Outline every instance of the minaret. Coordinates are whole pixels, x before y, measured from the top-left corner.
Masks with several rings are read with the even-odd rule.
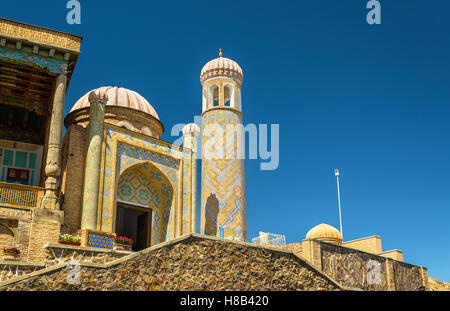
[[[196,232],[197,216],[196,212],[197,210],[197,165],[198,137],[200,133],[200,128],[194,123],[190,123],[185,126],[182,131],[184,138],[184,142],[183,146],[190,149],[192,153],[191,162],[192,171],[191,182],[191,197],[190,195],[191,202],[188,204],[192,207],[188,211],[189,215],[183,215],[183,217],[187,217],[190,228],[188,232]],[[183,214],[185,213],[183,210]],[[181,233],[184,234],[184,232]]]
[[[231,239],[245,242],[247,238],[246,219],[245,187],[244,180],[243,137],[241,103],[241,87],[243,80],[243,72],[239,65],[232,60],[223,57],[221,49],[219,57],[207,63],[202,69],[200,78],[203,90],[202,129],[202,168],[201,209],[201,233],[227,239]]]

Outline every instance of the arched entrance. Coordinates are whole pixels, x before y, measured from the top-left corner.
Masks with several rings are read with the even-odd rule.
[[[115,215],[115,231],[118,236],[125,236],[134,240],[133,250],[138,251],[159,243],[165,240],[173,199],[174,192],[171,184],[165,175],[159,169],[149,162],[143,162],[126,169],[119,178],[117,189],[117,201]]]

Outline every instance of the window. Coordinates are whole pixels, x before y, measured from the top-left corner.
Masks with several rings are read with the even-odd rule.
[[[36,171],[38,168],[37,162],[38,156],[37,152],[33,152],[18,150],[5,149],[1,149],[0,156],[0,173],[1,173],[0,177],[2,182],[6,182],[27,185],[36,185],[35,181]]]
[[[224,88],[224,106],[230,107],[231,105],[231,87],[228,85],[227,84]]]
[[[217,85],[214,85],[210,87],[209,93],[208,108],[219,106],[219,89]]]
[[[219,106],[219,89],[216,85],[213,89],[213,104],[214,108],[215,106]]]

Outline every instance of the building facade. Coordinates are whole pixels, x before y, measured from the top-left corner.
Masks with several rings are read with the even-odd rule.
[[[133,240],[132,251],[138,251],[197,231],[197,146],[202,145],[200,219],[200,232],[214,237],[242,242],[247,241],[241,87],[243,82],[243,71],[237,63],[220,55],[203,66],[200,76],[203,96],[202,107],[202,129],[191,122],[183,128],[184,144],[180,146],[161,140],[165,128],[154,107],[137,92],[121,87],[105,86],[96,88],[82,96],[75,104],[65,102],[65,95],[79,56],[82,37],[0,18],[0,253],[6,256],[6,249],[16,248],[21,251],[19,263],[0,259],[0,281],[16,276],[11,270],[30,272],[77,256],[88,262],[106,263],[130,253],[113,251],[116,236],[125,236]],[[370,290],[414,290],[427,287],[427,269],[403,263],[403,253],[397,250],[382,252],[380,238],[376,236],[343,243],[340,233],[330,226],[322,224],[312,229],[301,243],[284,245],[284,239],[261,239],[278,241],[276,247],[286,248],[346,286]],[[60,234],[68,234],[81,239],[81,245],[64,246],[58,244]],[[367,279],[375,269],[381,273],[380,279]],[[64,119],[65,105],[73,107]],[[67,129],[63,138],[63,125]]]
[[[64,120],[65,94],[80,53],[82,37],[0,18],[0,235],[0,249],[16,248],[21,251],[20,259],[25,262],[42,262],[47,256],[44,245],[58,242],[60,233],[80,237],[84,246],[113,249],[116,236],[125,236],[134,240],[133,250],[139,250],[196,231],[196,145],[200,129],[194,124],[187,125],[183,131],[186,148],[160,140],[165,128],[152,105],[138,93],[121,87],[100,87],[89,92],[78,100]],[[67,131],[63,138],[63,125]]]

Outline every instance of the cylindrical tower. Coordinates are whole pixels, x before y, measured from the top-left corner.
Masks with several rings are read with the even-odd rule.
[[[190,123],[185,126],[182,131],[184,136],[184,142],[183,146],[190,149],[192,152],[191,163],[192,167],[191,186],[191,200],[190,205],[191,207],[189,215],[183,215],[183,217],[188,217],[191,219],[187,222],[191,224],[190,232],[196,232],[197,216],[196,212],[197,200],[196,202],[197,194],[197,165],[198,137],[200,133],[200,128],[194,123]]]
[[[219,58],[210,61],[202,69],[200,78],[203,89],[202,132],[202,146],[201,233],[232,240],[246,241],[247,237],[246,226],[246,211],[244,177],[243,138],[241,103],[241,87],[243,80],[243,72],[239,65],[232,60],[222,57],[222,51],[220,51]]]

